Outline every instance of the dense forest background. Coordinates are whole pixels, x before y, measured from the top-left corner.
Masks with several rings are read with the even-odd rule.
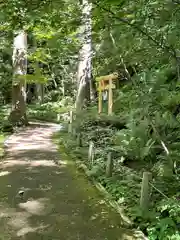
[[[73,125],[76,132],[73,136],[69,136],[66,131],[62,132],[60,141],[82,162],[86,162],[89,141],[93,141],[96,148],[96,155],[93,164],[90,168],[91,175],[99,181],[120,205],[124,207],[126,214],[134,221],[134,227],[139,228],[151,239],[180,240],[180,208],[179,204],[180,194],[180,134],[180,35],[180,2],[176,0],[127,0],[103,0],[99,1],[91,0],[74,1],[70,0],[36,0],[30,1],[8,0],[0,3],[2,11],[0,18],[0,127],[2,143],[5,135],[23,124],[27,125],[29,120],[36,119],[48,121],[67,122],[68,114],[71,109],[76,115]],[[99,116],[97,99],[98,95],[96,77],[110,74],[117,71],[119,77],[117,86],[114,92],[114,99],[113,114],[108,116],[105,109]],[[144,217],[139,209],[140,185],[143,171],[148,171],[152,173],[152,182],[150,211]],[[107,155],[111,150],[114,161],[114,172],[112,177],[106,178],[105,173],[105,167]],[[82,137],[82,147],[78,143],[76,138],[79,132]]]

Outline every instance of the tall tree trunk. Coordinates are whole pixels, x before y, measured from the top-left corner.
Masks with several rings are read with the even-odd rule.
[[[91,16],[92,4],[87,0],[82,0],[82,33],[81,37],[82,41],[82,48],[80,49],[79,56],[79,62],[77,74],[77,78],[78,88],[76,100],[76,109],[77,111],[81,110],[84,104],[85,100],[89,101],[90,100],[90,96],[91,76],[91,55],[92,51],[91,32]]]
[[[26,125],[28,124],[28,122],[26,114],[26,84],[27,64],[27,34],[23,31],[19,31],[15,37],[14,36],[13,50],[13,54],[12,58],[13,64],[13,70],[12,91],[12,109],[9,118],[10,121],[14,124],[20,123]]]
[[[37,102],[43,104],[44,102],[44,84],[37,83],[36,86],[36,99],[39,101]]]

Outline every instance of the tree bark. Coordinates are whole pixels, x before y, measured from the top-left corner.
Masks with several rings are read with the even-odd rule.
[[[87,1],[89,0],[82,0],[82,32],[81,34],[82,46],[79,53],[79,62],[77,74],[77,78],[78,88],[76,100],[76,109],[77,111],[81,110],[84,105],[85,101],[85,100],[90,101],[90,96],[91,76],[91,55],[92,51],[91,30],[91,16],[92,4]]]
[[[12,109],[9,118],[10,121],[14,124],[15,124],[19,123],[27,126],[28,122],[26,114],[26,84],[27,64],[27,34],[23,31],[19,31],[15,37],[14,36],[13,51],[12,61],[13,63],[13,70],[12,91]]]
[[[43,104],[44,102],[44,84],[37,83],[36,86],[36,99],[39,101],[37,102]]]

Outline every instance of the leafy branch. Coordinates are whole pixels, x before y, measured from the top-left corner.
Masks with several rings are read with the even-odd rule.
[[[94,2],[95,5],[106,12],[110,13],[112,17],[136,30],[144,36],[149,40],[155,44],[156,46],[160,48],[167,53],[176,60],[177,64],[179,64],[180,60],[178,56],[177,55],[176,51],[172,45],[166,45],[161,42],[158,41],[154,38],[151,35],[147,30],[148,29],[143,29],[140,27],[135,23],[128,21],[127,19],[116,16],[116,14],[111,10],[104,7],[98,3],[96,2]]]

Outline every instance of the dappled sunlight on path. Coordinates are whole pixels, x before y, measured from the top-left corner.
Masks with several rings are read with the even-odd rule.
[[[73,172],[61,159],[56,147],[51,140],[52,134],[59,129],[59,125],[39,123],[40,124],[33,124],[29,127],[13,135],[6,141],[7,149],[7,155],[5,160],[0,162],[0,239],[10,240],[23,239],[31,240],[42,239],[53,240],[57,239],[62,240],[118,240],[141,239],[140,236],[135,237],[135,233],[122,227],[122,222],[119,216],[106,206],[103,200],[99,196],[96,191],[84,177],[74,169]]]

